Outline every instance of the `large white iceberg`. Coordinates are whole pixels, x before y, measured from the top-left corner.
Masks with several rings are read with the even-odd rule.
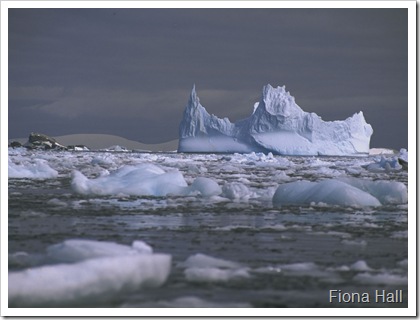
[[[261,100],[254,105],[254,111],[251,116],[232,124],[227,118],[221,119],[208,113],[205,108],[201,105],[194,86],[184,113],[179,130],[179,143],[178,152],[223,152],[227,153],[270,152],[282,155],[357,155],[369,153],[370,138],[373,132],[372,127],[366,123],[362,111],[343,121],[323,121],[317,114],[305,112],[297,105],[293,96],[282,87],[273,88],[269,83],[263,89]]]

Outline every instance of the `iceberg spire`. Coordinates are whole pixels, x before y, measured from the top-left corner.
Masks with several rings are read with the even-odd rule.
[[[196,87],[194,82],[192,89],[189,100],[189,105],[194,107],[198,107],[199,103],[199,99],[196,92]]]

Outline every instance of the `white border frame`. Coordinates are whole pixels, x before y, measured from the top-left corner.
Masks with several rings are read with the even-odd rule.
[[[417,291],[416,264],[417,228],[416,207],[416,141],[417,137],[416,82],[416,1],[251,1],[243,0],[241,1],[1,1],[1,10],[1,133],[0,137],[1,143],[1,239],[1,316],[8,316],[123,316],[220,316],[224,317],[231,316],[261,317],[266,316],[416,316]],[[415,165],[411,165],[408,180],[409,189],[408,232],[409,255],[408,288],[410,295],[407,308],[271,308],[267,309],[251,308],[242,309],[220,308],[199,308],[195,309],[179,308],[162,309],[150,308],[39,308],[8,308],[8,190],[8,182],[6,162],[8,155],[8,8],[408,8],[408,112],[409,162]]]

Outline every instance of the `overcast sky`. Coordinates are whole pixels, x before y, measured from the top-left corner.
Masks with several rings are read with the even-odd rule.
[[[146,143],[162,142],[178,138],[178,127],[192,87],[195,82],[200,101],[209,113],[236,121],[252,114],[254,102],[259,100],[263,85],[269,83],[274,86],[285,85],[304,111],[315,112],[325,120],[343,120],[361,110],[374,130],[370,147],[386,147],[398,149],[407,146],[408,133],[407,76],[407,9],[9,9],[9,138],[27,137],[32,130],[53,136],[78,133],[98,133],[111,134]]]

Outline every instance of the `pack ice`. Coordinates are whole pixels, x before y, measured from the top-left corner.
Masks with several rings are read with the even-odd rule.
[[[327,155],[332,156],[365,155],[369,153],[370,138],[373,132],[372,127],[366,122],[362,112],[357,113],[343,121],[323,121],[317,114],[305,112],[297,105],[293,96],[285,90],[285,86],[275,88],[268,84],[263,89],[261,100],[254,105],[254,111],[248,118],[232,123],[227,118],[221,119],[208,113],[205,108],[201,105],[194,86],[184,113],[179,130],[179,143],[178,152],[244,153],[255,152],[273,153],[283,155]]]

